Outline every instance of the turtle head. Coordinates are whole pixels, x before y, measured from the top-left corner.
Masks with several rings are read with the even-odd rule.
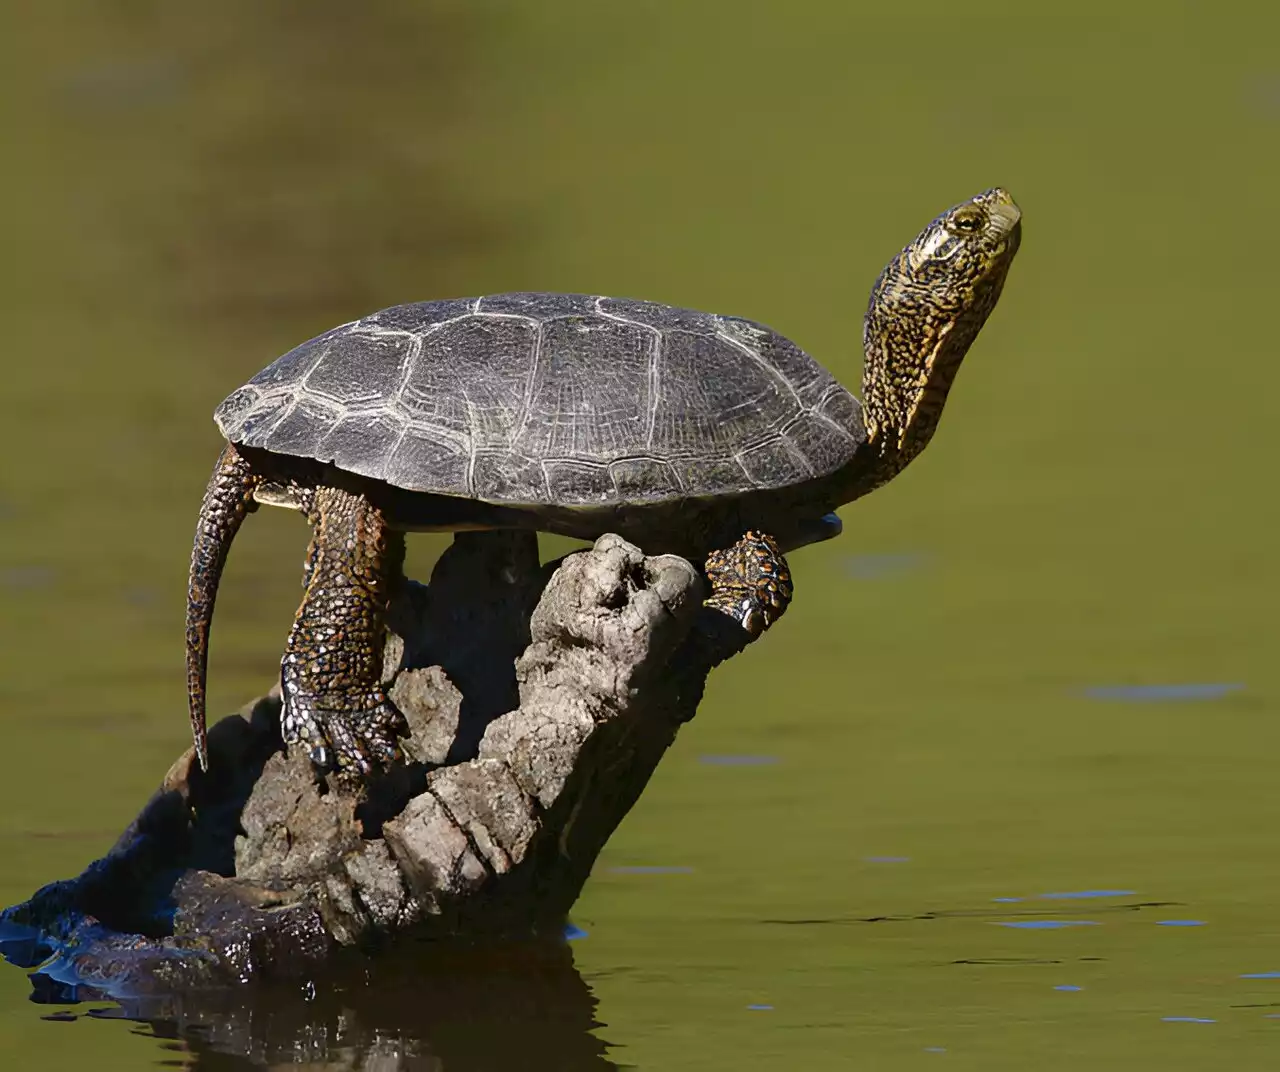
[[[994,188],[963,202],[937,217],[887,265],[873,288],[864,323],[863,403],[870,442],[876,447],[887,480],[926,447],[936,427],[949,390],[964,357],[996,303],[1020,241],[1020,211],[1006,190]]]

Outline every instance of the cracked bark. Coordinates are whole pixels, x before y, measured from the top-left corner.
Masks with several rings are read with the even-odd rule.
[[[202,775],[190,750],[170,769],[159,790],[112,850],[77,879],[54,884],[0,915],[0,951],[32,966],[51,955],[85,986],[105,994],[258,978],[300,978],[347,954],[411,938],[558,937],[599,852],[641,792],[682,723],[693,717],[709,669],[742,648],[746,637],[731,621],[701,606],[704,582],[690,563],[672,556],[651,557],[612,534],[550,567],[540,567],[533,533],[459,533],[425,586],[409,582],[392,606],[385,680],[411,728],[404,750],[409,759],[357,797],[332,781],[318,782],[305,757],[280,750],[278,689],[211,728],[211,771]]]

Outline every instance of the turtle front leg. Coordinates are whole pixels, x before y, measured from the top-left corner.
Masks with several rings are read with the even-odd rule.
[[[793,588],[788,565],[777,542],[767,533],[751,530],[730,547],[712,552],[706,559],[704,570],[713,591],[704,605],[733,618],[754,641],[785,612],[792,599]]]
[[[406,729],[404,720],[381,687],[387,609],[394,589],[402,577],[404,534],[390,529],[380,511],[364,497],[337,488],[319,487],[308,493],[304,510],[314,529],[306,560],[305,594],[287,641],[280,671],[283,695],[282,735],[286,744],[303,743],[316,766],[366,775],[396,759],[398,738]]]

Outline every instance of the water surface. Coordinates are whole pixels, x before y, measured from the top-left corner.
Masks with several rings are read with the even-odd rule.
[[[395,301],[527,288],[631,294],[754,317],[780,328],[855,386],[864,298],[880,266],[936,211],[993,183],[1010,187],[1025,211],[1025,241],[1000,307],[965,366],[932,449],[892,485],[844,511],[844,536],[793,555],[797,604],[770,636],[714,675],[704,705],[607,851],[574,916],[582,937],[548,983],[527,966],[512,970],[529,1002],[570,992],[572,1009],[510,1065],[537,1053],[547,1067],[899,1069],[1272,1068],[1280,1048],[1275,769],[1280,737],[1275,642],[1276,418],[1274,180],[1280,161],[1275,15],[1246,25],[1155,3],[1061,15],[927,2],[890,17],[842,3],[398,4],[221,5],[216,21],[172,5],[77,5],[64,0],[6,11],[9,257],[0,475],[0,715],[7,765],[0,791],[0,902],[12,903],[105,850],[186,743],[180,617],[193,516],[219,442],[209,417],[218,400],[278,353],[334,324]],[[213,643],[211,709],[230,710],[268,685],[298,593],[305,533],[296,516],[264,510],[245,526],[224,583]],[[170,1041],[117,1020],[46,1021],[18,970],[0,971],[0,1045],[22,1068],[137,1068],[177,1061],[213,1068],[282,1060],[206,1033]],[[448,1021],[354,998],[392,1014],[359,1036],[377,1044],[321,1067],[405,1059],[400,1067],[492,1068],[508,1060],[458,1030],[498,1031],[479,1001],[450,1004]],[[321,1036],[339,1014],[277,1001],[271,1008]],[[418,538],[409,565],[422,576],[442,543]],[[1107,897],[1044,900],[1053,891],[1102,891]]]

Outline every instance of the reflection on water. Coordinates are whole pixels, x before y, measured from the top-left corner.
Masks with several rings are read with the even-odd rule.
[[[937,909],[914,913],[899,913],[859,917],[801,918],[792,919],[780,918],[763,920],[767,924],[793,926],[816,926],[870,924],[895,924],[913,922],[967,919],[972,920],[988,920],[1001,926],[1032,929],[1053,929],[1063,927],[1097,925],[1103,920],[1060,921],[1043,918],[1054,910],[1030,908],[1005,911],[987,908],[969,908],[965,909]],[[1118,915],[1126,916],[1143,913],[1155,908],[1167,907],[1171,902],[1135,902],[1131,903],[1101,906],[1080,914],[1107,917]],[[991,918],[1017,916],[1016,920]]]
[[[182,91],[188,72],[176,57],[145,57],[131,61],[104,62],[97,65],[89,65],[65,75],[60,87],[66,100],[66,107],[74,114],[95,110],[132,109],[169,103]]]
[[[1208,700],[1218,698],[1244,690],[1243,683],[1188,683],[1132,686],[1097,686],[1086,689],[1085,694],[1093,699],[1147,702],[1185,700]]]
[[[1131,890],[1110,890],[1101,889],[1097,890],[1089,890],[1051,893],[1045,893],[1038,895],[1043,899],[1081,899],[1102,898],[1134,895],[1135,891]]]
[[[19,566],[0,570],[0,587],[14,589],[41,588],[54,582],[56,575],[52,569],[42,566]]]
[[[1030,929],[1059,929],[1069,927],[1092,926],[1097,925],[1097,921],[1035,920],[1030,921],[999,921],[997,925],[1011,928]]]
[[[692,873],[693,868],[685,866],[647,865],[627,865],[607,868],[609,872],[615,874],[685,874]]]
[[[843,561],[844,569],[848,576],[858,580],[867,580],[892,577],[921,567],[927,558],[922,553],[870,553],[847,556]]]
[[[453,948],[434,946],[404,950],[327,979],[276,991],[260,987],[126,1003],[121,1009],[94,1012],[96,1017],[137,1019],[147,1024],[157,1038],[180,1041],[193,1057],[192,1068],[208,1070],[302,1065],[337,1072],[490,1072],[497,1069],[576,1072],[603,1072],[620,1067],[604,1057],[607,1046],[597,1032],[595,997],[574,967],[572,953],[565,945]]]

